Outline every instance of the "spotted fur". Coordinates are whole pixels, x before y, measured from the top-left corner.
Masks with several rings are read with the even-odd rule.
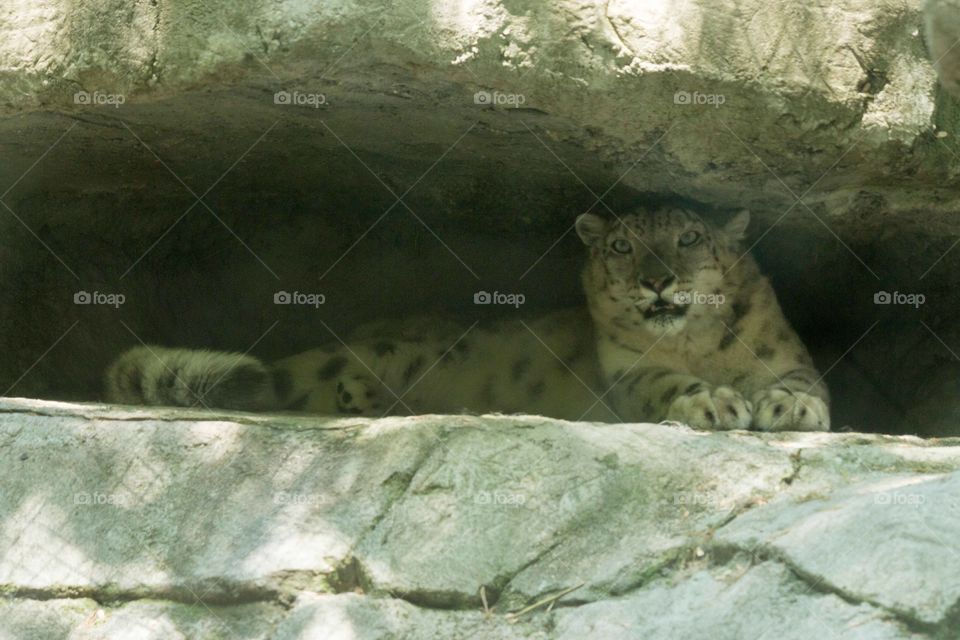
[[[343,346],[338,343],[307,351],[266,366],[250,356],[138,346],[120,357],[107,372],[107,399],[116,402],[377,416],[408,413],[525,412],[568,419],[622,422],[674,420],[704,429],[819,430],[829,429],[828,393],[805,348],[783,316],[769,282],[740,245],[750,216],[744,212],[717,227],[689,209],[665,207],[606,219],[589,213],[579,217],[575,228],[590,252],[583,275],[588,308],[557,312],[532,320],[507,320],[491,326],[470,327],[430,317],[374,323],[358,328]]]

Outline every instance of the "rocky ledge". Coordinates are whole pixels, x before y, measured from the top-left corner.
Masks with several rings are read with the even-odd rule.
[[[954,638],[960,623],[960,440],[847,434],[699,433],[679,425],[571,423],[531,416],[424,416],[375,420],[208,412],[8,399],[0,401],[0,468],[5,476],[0,501],[0,636],[14,638],[639,638]]]

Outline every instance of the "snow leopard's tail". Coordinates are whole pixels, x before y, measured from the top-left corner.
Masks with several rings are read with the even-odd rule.
[[[271,372],[260,360],[248,355],[200,350],[173,349],[154,346],[139,346],[126,351],[105,372],[106,400],[114,403],[216,408],[255,411],[277,408]]]

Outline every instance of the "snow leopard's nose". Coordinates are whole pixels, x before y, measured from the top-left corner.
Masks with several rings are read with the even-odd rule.
[[[671,275],[651,278],[641,278],[640,284],[658,294],[662,292],[672,284],[677,279]]]
[[[645,255],[638,266],[637,273],[638,280],[641,285],[659,293],[675,280],[674,273],[664,261],[655,253],[652,251]]]

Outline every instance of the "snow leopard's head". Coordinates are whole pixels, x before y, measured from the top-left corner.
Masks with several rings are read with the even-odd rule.
[[[738,213],[724,227],[715,226],[690,209],[679,207],[662,207],[639,211],[609,219],[589,213],[582,214],[576,221],[577,234],[590,249],[589,263],[585,275],[585,287],[595,311],[624,329],[645,328],[656,333],[675,333],[681,331],[692,318],[713,315],[721,318],[724,303],[732,300],[737,283],[724,275],[743,257],[740,244],[749,221],[749,213],[745,210]]]

